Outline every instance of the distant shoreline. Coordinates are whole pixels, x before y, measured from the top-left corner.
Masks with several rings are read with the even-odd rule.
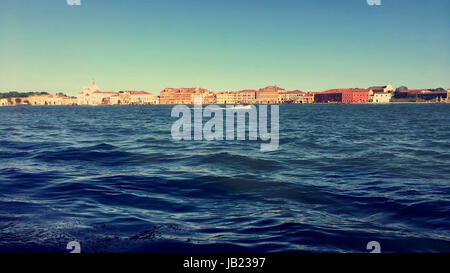
[[[160,106],[172,106],[181,105],[194,106],[194,104],[134,104],[112,105],[105,104],[103,105],[76,105],[78,104],[70,105],[34,105],[23,104],[19,105],[6,105],[0,106],[0,108],[5,107],[71,107],[75,106],[88,107],[100,107],[105,106],[110,107],[114,107],[121,106],[119,107],[136,106],[153,106],[151,107]],[[310,105],[387,105],[410,104],[446,104],[450,105],[450,102],[392,102],[388,103],[357,103],[359,104],[351,103],[297,103],[273,104],[249,104],[252,105]],[[244,104],[201,104],[206,106],[208,105],[229,106],[233,106],[242,105]]]
[[[16,91],[0,94],[0,106],[30,105],[34,106],[45,105],[89,105],[93,106],[104,105],[193,105],[197,104],[208,105],[273,105],[296,104],[396,104],[427,103],[439,103],[450,102],[450,89],[446,90],[442,88],[430,89],[409,89],[405,86],[395,88],[390,84],[365,88],[340,88],[317,92],[295,90],[289,91],[275,85],[257,89],[249,89],[237,91],[214,92],[203,88],[166,88],[157,95],[144,91],[129,90],[121,91],[102,91],[93,80],[91,86],[83,86],[83,91],[74,96],[68,96],[61,92],[54,95],[44,92],[31,92],[21,93]]]

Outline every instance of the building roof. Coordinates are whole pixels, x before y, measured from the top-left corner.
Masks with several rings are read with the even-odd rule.
[[[150,93],[143,91],[137,91],[128,90],[124,91],[132,95],[141,95],[150,94]]]
[[[433,92],[426,89],[416,89],[414,90],[401,90],[398,92],[403,93],[418,93]]]
[[[257,91],[264,92],[275,92],[281,90],[286,90],[284,89],[283,89],[277,86],[269,86],[262,88]]]
[[[331,89],[318,93],[347,93],[352,92],[350,93],[357,92],[368,92],[368,89],[358,88],[340,88],[336,89]]]
[[[35,97],[42,97],[51,98],[54,96],[50,94],[33,94],[35,95],[28,96],[28,98]]]
[[[99,94],[117,94],[117,92],[111,91],[96,91],[92,93]]]
[[[366,89],[370,90],[383,90],[388,86],[373,86]]]
[[[305,92],[298,90],[294,90],[292,91],[279,91],[279,94],[301,94],[305,93]]]

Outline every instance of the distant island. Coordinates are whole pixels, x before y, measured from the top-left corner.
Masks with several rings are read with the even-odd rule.
[[[299,90],[288,91],[277,86],[270,86],[256,90],[229,91],[216,93],[204,88],[167,88],[161,91],[158,96],[145,91],[101,91],[93,80],[91,86],[83,87],[83,91],[74,96],[68,96],[63,93],[51,94],[47,92],[16,92],[0,93],[0,106],[29,105],[33,106],[54,105],[162,105],[192,104],[196,101],[201,100],[203,104],[219,104],[223,105],[250,104],[321,104],[325,103],[336,104],[375,104],[398,103],[450,103],[450,89],[446,90],[442,88],[430,89],[417,89],[411,90],[404,86],[394,89],[391,84],[366,88],[344,88],[334,89],[318,92],[306,92]]]

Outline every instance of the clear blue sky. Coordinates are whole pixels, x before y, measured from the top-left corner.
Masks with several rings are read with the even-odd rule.
[[[2,0],[0,4],[0,91],[63,91],[69,94],[76,94],[94,78],[102,90],[144,90],[156,93],[166,87],[203,87],[216,91],[255,88],[276,84],[284,88],[316,91],[341,87],[364,87],[388,83],[398,86],[404,84],[411,88],[443,87],[450,88],[450,0],[382,0],[382,6],[368,6],[365,0],[122,0],[82,0],[82,6],[68,6],[65,0]]]

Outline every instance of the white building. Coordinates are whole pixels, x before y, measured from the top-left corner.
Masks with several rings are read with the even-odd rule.
[[[376,93],[374,93],[371,100],[372,103],[390,103],[392,98],[392,93],[378,92]]]
[[[303,92],[299,90],[294,90],[296,91],[279,91],[278,94],[278,102],[279,104],[290,103],[302,103],[303,99],[304,92]]]
[[[159,97],[153,94],[143,91],[125,91],[126,94],[129,94],[129,100],[130,104],[159,104]]]
[[[95,82],[96,81],[92,81],[92,83],[90,87],[83,87],[83,91],[78,94],[77,97],[77,104],[80,105],[94,105],[109,104],[109,101],[111,97],[117,95],[117,93],[115,92],[106,92],[100,91],[98,87]]]

